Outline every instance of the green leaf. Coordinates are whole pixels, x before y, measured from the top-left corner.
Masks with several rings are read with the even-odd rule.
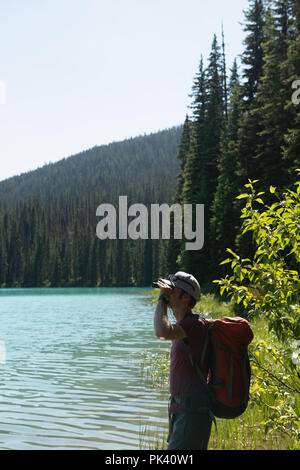
[[[253,230],[253,227],[249,225],[250,226],[245,226],[247,227],[243,230],[242,235],[243,235],[248,231]]]
[[[222,286],[220,290],[221,297],[223,295],[226,288],[226,286]]]
[[[250,197],[249,196],[249,194],[242,194],[237,197],[235,198],[237,199],[241,199]]]
[[[275,187],[271,186],[270,187],[270,191],[273,195],[275,193],[276,189]]]
[[[232,260],[228,258],[228,259],[225,260],[220,263],[220,265],[223,265],[231,262]]]
[[[226,251],[233,255],[236,259],[239,259],[239,256],[235,253],[229,248],[227,248]]]

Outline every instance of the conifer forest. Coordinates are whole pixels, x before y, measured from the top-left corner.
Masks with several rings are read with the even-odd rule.
[[[191,80],[190,112],[182,118],[182,125],[150,134],[93,148],[40,168],[0,182],[0,287],[137,286],[151,286],[152,281],[179,270],[190,272],[198,278],[201,285],[209,291],[212,281],[226,274],[226,266],[219,264],[226,256],[226,248],[237,249],[242,256],[250,256],[253,250],[251,237],[241,240],[239,235],[242,202],[238,198],[249,181],[258,180],[259,191],[266,192],[265,203],[270,186],[283,190],[291,188],[296,181],[296,169],[300,167],[300,0],[249,0],[248,8],[244,13],[244,32],[243,53],[231,64],[227,64],[226,31],[222,30],[212,38],[210,55],[204,58],[199,49],[199,66]],[[118,197],[127,194],[128,204],[141,203],[148,207],[152,204],[205,204],[204,246],[200,251],[186,251],[184,239],[100,240],[96,235],[96,208],[102,203],[118,204]]]

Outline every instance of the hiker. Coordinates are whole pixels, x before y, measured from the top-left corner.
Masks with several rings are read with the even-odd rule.
[[[200,286],[195,277],[190,274],[181,271],[165,279],[161,279],[156,283],[160,290],[160,294],[154,317],[154,325],[155,333],[158,338],[172,341],[170,359],[170,390],[171,396],[169,404],[169,427],[168,450],[206,450],[210,436],[213,416],[208,405],[208,396],[202,382],[195,372],[192,364],[182,345],[182,339],[188,345],[196,361],[200,358],[205,335],[205,324],[199,320],[199,316],[192,313],[192,309],[200,298]],[[167,310],[168,306],[171,308],[176,319],[176,324],[171,324],[168,317]],[[206,379],[208,373],[208,365],[205,361],[201,366],[201,372]]]

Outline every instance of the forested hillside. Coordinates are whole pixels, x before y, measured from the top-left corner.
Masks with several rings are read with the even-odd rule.
[[[0,286],[43,286],[150,285],[152,279],[178,269],[193,273],[203,286],[212,286],[211,281],[225,275],[227,267],[219,263],[225,258],[226,248],[237,248],[243,257],[248,257],[253,252],[252,239],[239,236],[241,203],[236,197],[244,192],[244,186],[250,180],[259,180],[260,192],[267,192],[271,185],[279,190],[292,187],[296,180],[295,169],[300,167],[300,105],[292,97],[300,77],[300,0],[250,0],[244,23],[244,49],[241,57],[232,64],[227,64],[226,49],[226,37],[222,31],[221,42],[214,34],[210,55],[205,60],[202,56],[192,87],[190,114],[186,116],[183,126],[122,142],[95,148],[29,173],[0,182]],[[185,240],[99,240],[96,236],[96,207],[105,201],[118,207],[118,195],[127,195],[129,204],[137,202],[148,206],[153,203],[205,204],[205,240],[203,249],[196,251],[185,251]],[[267,193],[263,201],[268,202]]]
[[[0,286],[47,286],[150,285],[152,277],[165,270],[165,252],[162,248],[166,241],[130,240],[99,240],[96,236],[96,225],[99,220],[96,216],[96,208],[103,203],[111,203],[117,209],[119,195],[128,195],[128,205],[135,203],[142,203],[149,207],[151,203],[171,203],[175,189],[178,170],[177,151],[181,130],[180,126],[168,130],[94,148],[22,175],[0,182]]]

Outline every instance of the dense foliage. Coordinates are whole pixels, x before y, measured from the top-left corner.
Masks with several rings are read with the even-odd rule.
[[[242,235],[251,232],[255,243],[255,251],[253,259],[243,259],[230,249],[226,250],[232,255],[221,264],[231,264],[232,274],[216,282],[221,286],[221,294],[226,293],[238,304],[242,303],[248,314],[263,319],[270,332],[276,335],[278,341],[272,345],[269,341],[256,340],[252,358],[255,380],[251,396],[260,404],[266,404],[270,395],[276,396],[277,406],[272,406],[269,418],[265,423],[266,427],[279,429],[296,438],[300,436],[300,413],[299,346],[298,341],[300,337],[300,281],[298,268],[300,260],[300,181],[297,182],[293,190],[288,190],[282,195],[278,194],[276,188],[271,186],[270,191],[277,199],[269,206],[263,202],[264,193],[255,191],[255,181],[250,181],[246,186],[247,192],[237,197],[241,199],[247,199],[246,205],[242,210]]]
[[[295,0],[250,0],[248,10],[245,14],[245,50],[241,57],[242,74],[235,59],[229,81],[224,79],[224,55],[214,37],[206,69],[201,58],[199,70],[195,78],[192,94],[192,115],[186,120],[179,157],[185,164],[180,176],[176,197],[178,202],[205,204],[205,244],[203,249],[197,253],[185,251],[185,246],[171,241],[168,258],[170,263],[174,258],[178,261],[176,266],[194,274],[202,285],[209,286],[212,280],[227,273],[227,265],[219,265],[227,247],[237,248],[243,257],[251,256],[254,249],[251,236],[241,238],[239,234],[241,201],[236,199],[250,179],[260,179],[262,190],[267,190],[272,184],[279,189],[291,187],[295,181],[295,169],[299,166],[300,154],[299,138],[300,106],[292,103],[293,83],[300,75],[300,2]]]

